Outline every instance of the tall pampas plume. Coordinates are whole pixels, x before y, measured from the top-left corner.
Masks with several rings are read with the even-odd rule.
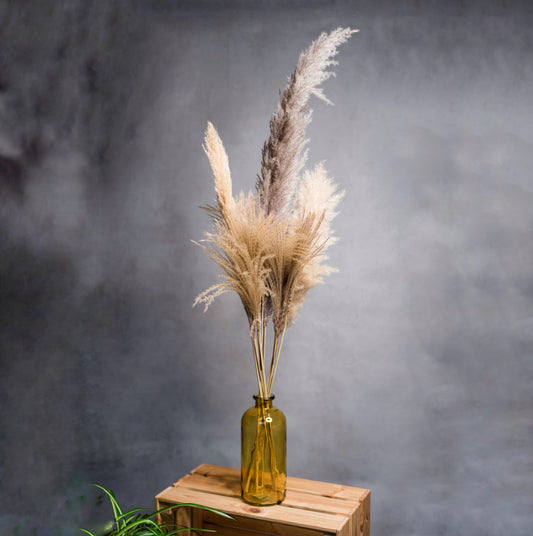
[[[328,34],[323,33],[305,50],[301,53],[295,70],[290,77],[287,85],[281,96],[277,110],[270,120],[270,135],[262,149],[261,171],[257,178],[256,187],[260,206],[267,213],[285,215],[289,212],[293,196],[298,184],[299,174],[307,159],[307,152],[304,148],[308,141],[305,136],[305,131],[311,120],[311,114],[307,106],[309,99],[313,95],[331,105],[319,85],[335,74],[327,68],[338,63],[332,59],[337,53],[338,47],[350,38],[352,34],[359,31],[348,28],[339,28]]]
[[[212,124],[208,122],[204,140],[204,151],[208,157],[214,178],[215,190],[218,205],[222,214],[226,215],[230,212],[233,205],[232,188],[231,176],[227,154],[218,133]]]
[[[213,227],[199,244],[205,252],[222,270],[221,280],[197,296],[193,305],[204,303],[206,310],[216,297],[225,292],[234,291],[239,295],[248,320],[260,397],[270,397],[286,329],[292,323],[305,300],[308,291],[336,269],[326,265],[326,249],[336,241],[330,226],[343,195],[329,177],[322,163],[300,175],[306,161],[305,130],[311,119],[307,104],[312,94],[330,104],[319,85],[335,74],[327,68],[337,63],[332,59],[337,53],[337,48],[357,30],[339,28],[328,34],[323,33],[300,55],[296,68],[280,98],[278,109],[270,120],[270,135],[262,150],[261,172],[256,181],[256,194],[233,196],[231,175],[226,151],[214,126],[208,122],[204,140],[204,148],[210,163],[214,179],[216,203],[204,207],[212,220]],[[271,319],[274,333],[270,365],[266,366],[266,329]]]

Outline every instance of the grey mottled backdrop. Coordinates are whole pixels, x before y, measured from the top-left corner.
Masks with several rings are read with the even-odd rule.
[[[347,193],[335,228],[343,239],[332,250],[332,261],[341,271],[312,292],[299,321],[288,334],[274,392],[289,421],[288,463],[290,475],[372,488],[372,535],[531,535],[533,528],[533,12],[530,2],[260,1],[2,1],[0,12],[0,533],[65,535],[103,520],[110,512],[89,484],[96,481],[113,489],[126,506],[152,505],[155,494],[201,462],[239,465],[239,420],[256,389],[246,322],[236,296],[223,296],[206,314],[190,308],[194,296],[216,280],[217,270],[189,240],[200,238],[209,221],[198,206],[214,200],[210,170],[201,146],[207,119],[217,126],[229,154],[236,190],[252,188],[270,115],[301,50],[321,33],[345,24],[362,30],[341,48],[337,77],[324,86],[335,107],[314,100],[309,164],[322,160]]]

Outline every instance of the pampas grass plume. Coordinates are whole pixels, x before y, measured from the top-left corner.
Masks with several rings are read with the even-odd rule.
[[[226,151],[214,126],[208,122],[204,140],[204,147],[213,173],[216,199],[216,204],[204,207],[212,220],[213,227],[199,244],[205,252],[222,270],[221,280],[197,296],[193,305],[203,303],[206,310],[216,297],[228,291],[234,291],[239,295],[248,319],[260,396],[270,396],[286,328],[293,322],[305,300],[308,291],[336,269],[326,265],[326,249],[336,241],[330,226],[343,195],[327,174],[323,162],[299,177],[307,158],[305,130],[311,119],[307,104],[312,95],[330,104],[319,85],[335,74],[327,69],[336,63],[332,58],[336,55],[338,46],[346,41],[356,30],[340,28],[328,34],[323,33],[300,55],[296,68],[280,98],[278,109],[270,120],[270,135],[262,150],[261,171],[256,182],[256,194],[233,196],[231,175]],[[265,357],[266,327],[272,319],[274,335],[271,362],[267,372]]]

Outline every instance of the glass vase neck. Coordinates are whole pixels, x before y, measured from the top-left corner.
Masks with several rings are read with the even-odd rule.
[[[273,394],[268,397],[264,398],[259,395],[253,395],[253,397],[255,401],[255,406],[258,407],[272,407],[272,401],[274,400],[275,396]]]

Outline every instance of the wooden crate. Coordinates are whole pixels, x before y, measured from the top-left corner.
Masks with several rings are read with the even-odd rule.
[[[158,521],[174,527],[185,526],[215,530],[218,536],[260,536],[264,535],[287,536],[320,536],[324,535],[353,536],[370,536],[370,490],[288,477],[286,499],[279,505],[258,507],[247,504],[240,497],[240,470],[212,465],[203,464],[156,496],[156,509],[179,503],[193,503],[215,508],[231,515],[234,521],[197,508],[181,507],[161,515]]]

